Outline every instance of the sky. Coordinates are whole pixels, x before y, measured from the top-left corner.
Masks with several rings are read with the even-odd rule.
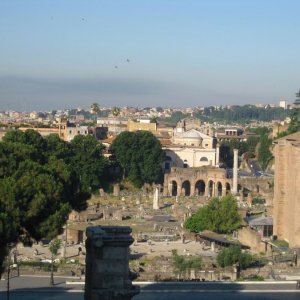
[[[101,106],[128,106],[141,107],[152,106],[175,107],[267,103],[277,103],[283,98],[292,103],[300,86],[300,17],[300,1],[295,0],[43,0],[0,0],[0,110],[10,109],[24,111],[72,108],[89,108],[94,101]]]

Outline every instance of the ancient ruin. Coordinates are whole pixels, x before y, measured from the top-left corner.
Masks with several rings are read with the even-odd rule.
[[[86,246],[86,269],[85,292],[85,300],[129,300],[135,295],[139,293],[139,289],[132,285],[133,274],[129,269],[129,247],[134,241],[131,235],[131,228],[126,226],[97,226],[93,227],[88,227],[86,233],[87,237]]]
[[[232,179],[228,175],[225,169],[206,166],[208,167],[190,168],[172,168],[170,173],[165,174],[164,183],[164,196],[206,196],[208,197],[221,196],[227,195],[226,194],[231,191],[232,183]]]

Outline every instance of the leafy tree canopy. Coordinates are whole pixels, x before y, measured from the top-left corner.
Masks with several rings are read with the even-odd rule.
[[[119,115],[121,111],[122,110],[118,107],[113,107],[111,113],[112,111],[113,116],[115,116],[115,117],[119,116]]]
[[[70,161],[71,168],[80,179],[82,186],[85,191],[94,191],[102,186],[102,181],[107,164],[107,161],[102,154],[103,149],[104,151],[104,146],[97,141],[94,137],[89,135],[88,136],[78,135],[70,142],[71,153],[72,153]]]
[[[105,166],[105,161],[101,152],[103,148],[92,136],[78,136],[70,143],[66,143],[53,134],[45,139],[32,129],[25,132],[15,131],[8,132],[0,143],[0,238],[1,242],[0,253],[0,270],[9,244],[19,241],[30,242],[32,238],[36,240],[43,238],[52,239],[59,234],[71,209],[81,210],[85,208],[89,195],[88,191],[100,186],[100,179]]]
[[[164,153],[159,142],[153,134],[147,131],[139,131],[135,132],[123,132],[119,135],[117,137],[110,148],[111,152],[124,170],[124,176],[128,178],[136,187],[140,187],[145,183],[150,183],[159,182],[162,177],[162,170],[161,166],[164,157]]]
[[[270,147],[272,144],[272,139],[269,138],[267,134],[265,134],[261,137],[258,150],[258,160],[261,165],[261,166],[264,171],[267,167],[269,162],[273,157],[271,150],[270,152]]]
[[[219,233],[231,233],[235,230],[240,226],[241,219],[238,213],[238,209],[236,199],[230,194],[223,197],[219,200],[218,198],[214,198],[205,206],[199,209],[196,213],[186,220],[184,227],[193,231],[197,231],[210,230]]]
[[[248,267],[252,263],[253,259],[252,255],[248,253],[243,253],[240,246],[236,245],[238,246],[231,246],[228,248],[226,248],[219,253],[217,257],[217,262],[220,267],[233,266],[231,265],[236,264],[238,263],[242,269],[244,269]]]

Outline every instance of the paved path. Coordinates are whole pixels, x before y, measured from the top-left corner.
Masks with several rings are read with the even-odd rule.
[[[247,283],[236,283],[226,282],[222,283],[214,282],[193,282],[149,283],[139,283],[141,287],[141,293],[133,298],[135,300],[180,300],[182,299],[187,300],[206,299],[210,300],[219,299],[229,300],[231,299],[236,300],[240,299],[247,300],[296,300],[300,300],[300,290],[297,290],[295,281],[291,282],[269,282]],[[55,277],[55,286],[49,287],[49,277],[23,276],[11,279],[11,287],[10,300],[50,300],[54,299],[59,300],[83,300],[84,284],[67,284],[65,282],[75,278],[65,277]],[[0,280],[0,299],[6,300],[6,280]]]

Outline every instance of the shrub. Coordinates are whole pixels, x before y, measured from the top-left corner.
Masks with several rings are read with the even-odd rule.
[[[238,213],[237,200],[231,195],[225,195],[220,201],[217,197],[212,199],[209,204],[199,209],[196,213],[186,220],[184,227],[193,231],[198,231],[209,230],[214,231],[220,233],[231,233],[235,230],[240,226],[241,219]]]
[[[223,250],[218,254],[217,258],[217,262],[220,267],[232,266],[234,264],[239,263],[239,264],[242,270],[246,268],[252,263],[253,259],[252,255],[248,253],[243,253],[240,246],[230,246],[230,247]]]

